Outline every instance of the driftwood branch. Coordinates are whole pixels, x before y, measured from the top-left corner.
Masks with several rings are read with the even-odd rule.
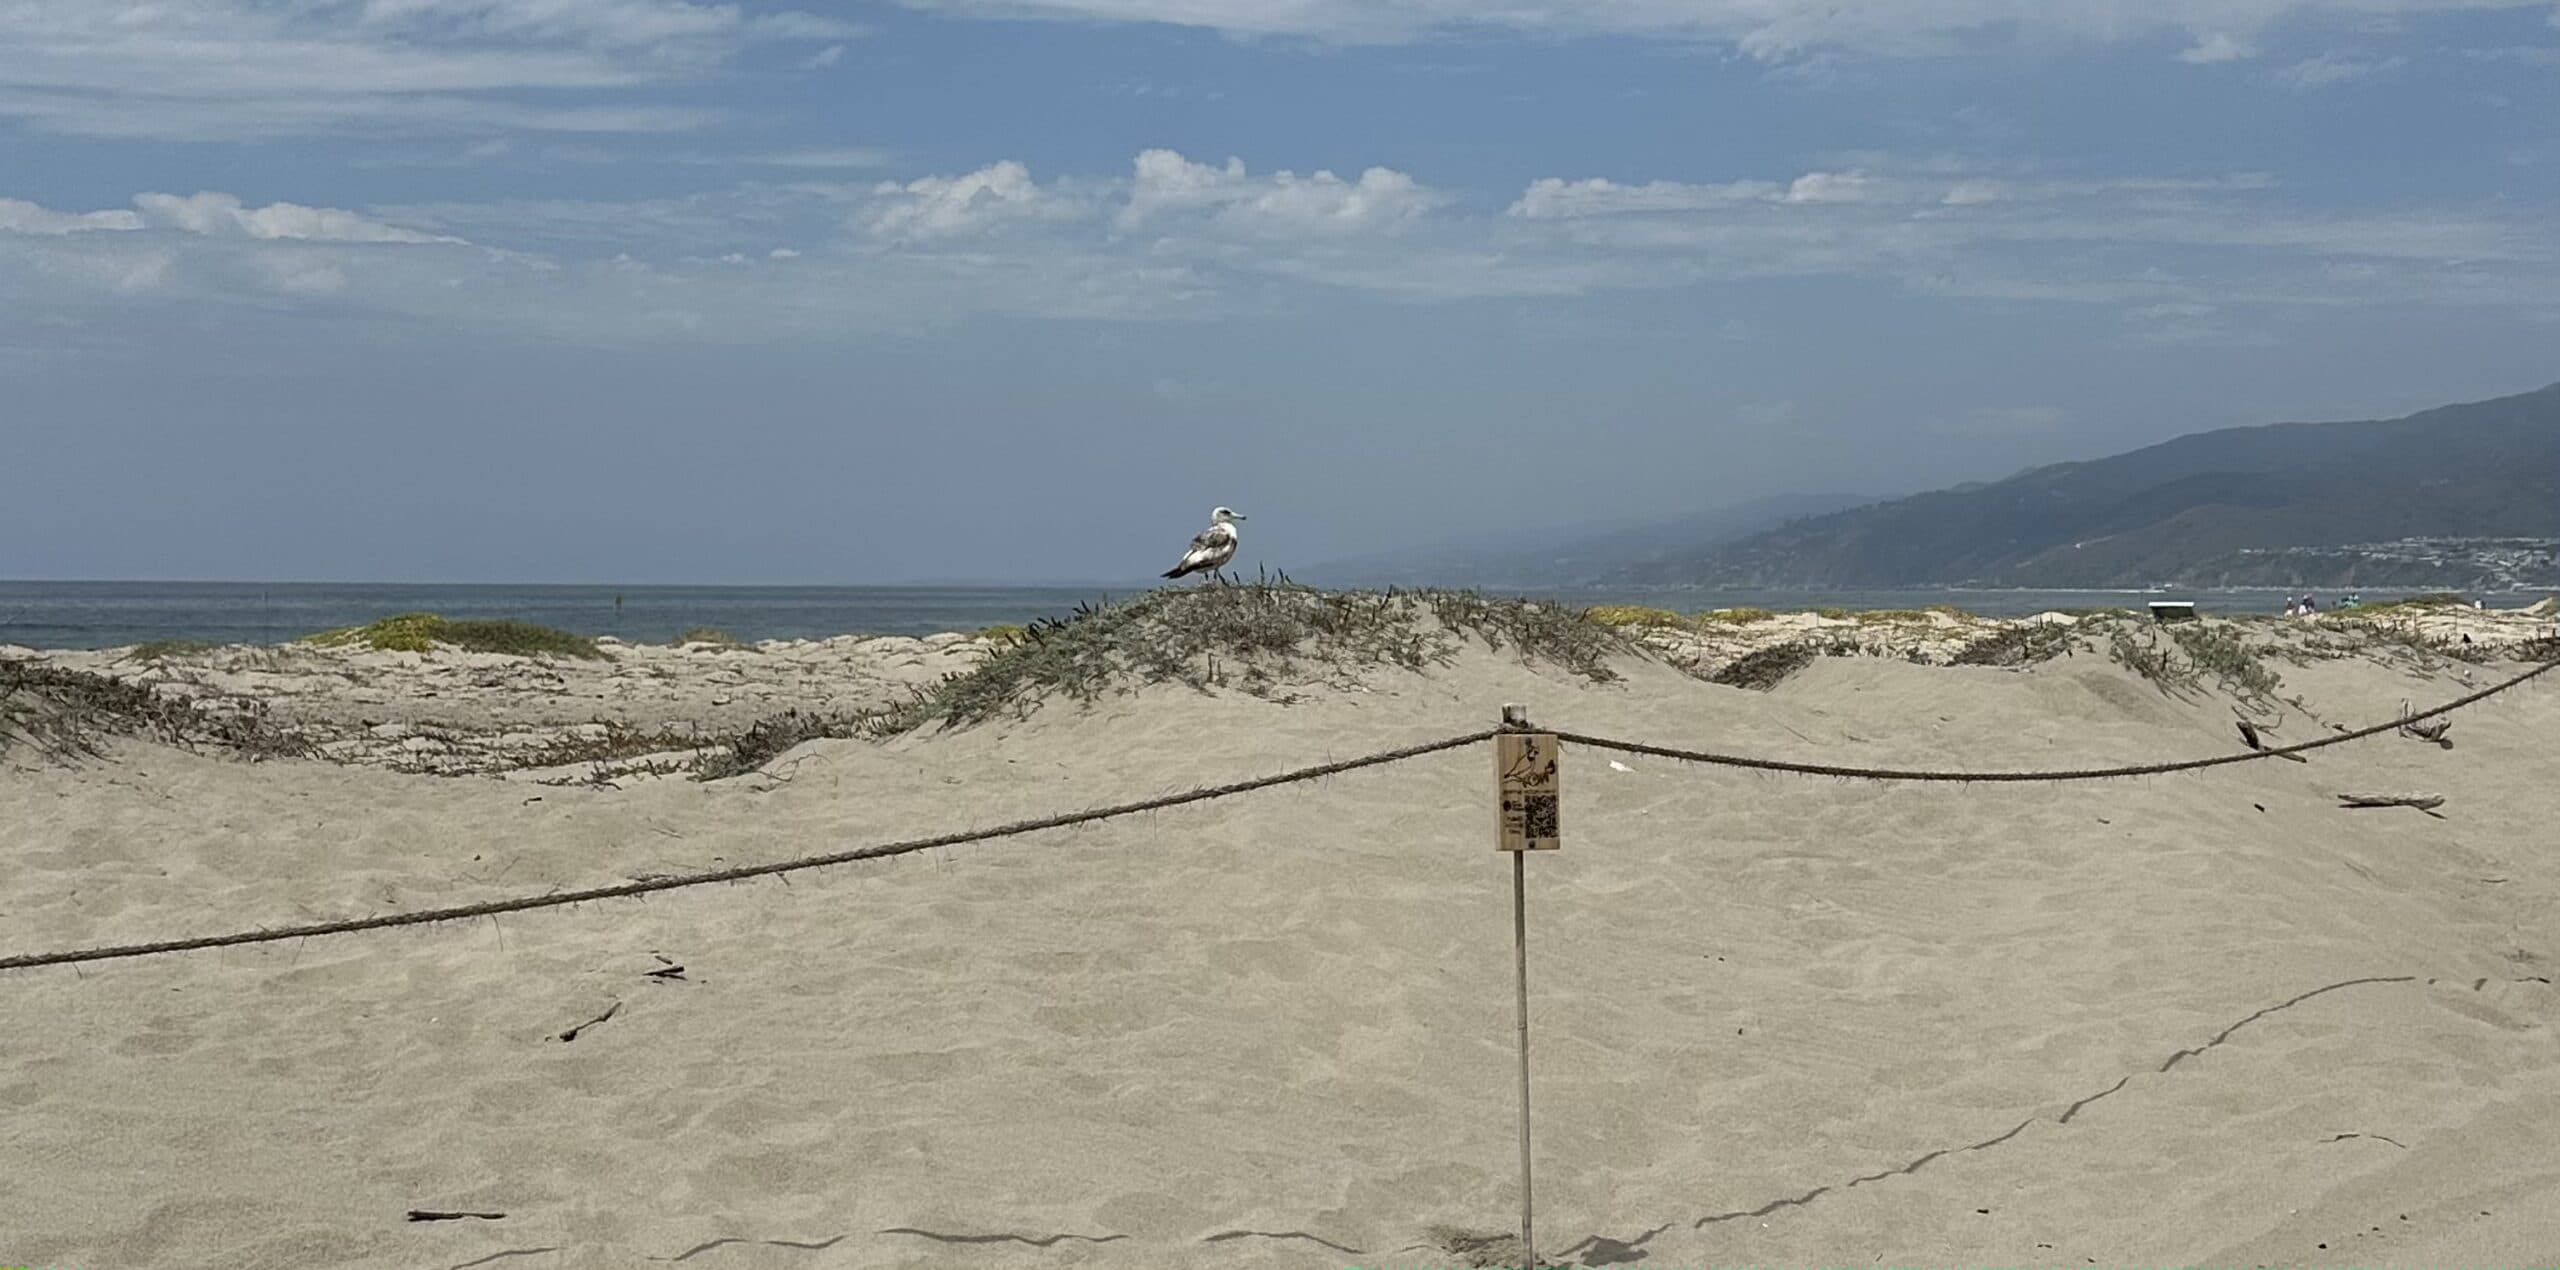
[[[2268,749],[2261,738],[2258,727],[2246,719],[2237,720],[2236,726],[2245,744],[2253,751],[2264,751]],[[2276,756],[2300,763],[2307,763],[2308,760],[2299,755],[2289,754],[2280,754]]]
[[[2409,807],[2430,812],[2447,801],[2442,795],[2374,795],[2339,793],[2341,808]]]
[[[558,1039],[564,1042],[574,1041],[583,1032],[614,1017],[621,1008],[621,1002],[617,999],[602,1013],[559,1034]]]
[[[2449,717],[2425,722],[2408,722],[2412,710],[2405,699],[2401,704],[2402,723],[2399,728],[2400,734],[2433,743],[2447,749],[2453,748],[2448,736],[2452,721]]]

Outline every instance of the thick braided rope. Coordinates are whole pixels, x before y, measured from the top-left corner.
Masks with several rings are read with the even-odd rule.
[[[2182,772],[2298,754],[2394,731],[2412,723],[2446,715],[2513,688],[2560,667],[2560,661],[2551,661],[2478,691],[2427,710],[2360,729],[2292,745],[2198,759],[2107,768],[2030,771],[1960,771],[1881,769],[1749,757],[1665,747],[1546,729],[1509,729],[1546,732],[1565,742],[1626,753],[1750,770],[1883,781],[1981,783],[2061,782],[2119,778]]]
[[[1497,733],[1487,730],[1267,776],[1100,808],[919,839],[873,845],[787,861],[656,878],[614,885],[405,913],[144,943],[0,957],[0,971],[126,958],[433,923],[532,910],[789,873],[1067,827],[1247,793],[1416,758],[1484,742]]]

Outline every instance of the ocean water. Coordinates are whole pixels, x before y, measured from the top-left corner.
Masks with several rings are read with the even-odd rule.
[[[506,618],[637,642],[663,642],[688,629],[713,626],[740,640],[823,637],[847,633],[928,634],[1069,615],[1079,604],[1134,595],[1142,586],[903,586],[779,587],[162,582],[0,582],[0,643],[53,648],[114,647],[161,639],[263,644],[406,612],[429,611],[457,618]],[[1631,603],[1688,611],[1745,605],[1785,610],[1825,607],[1871,609],[1953,604],[1984,615],[2015,616],[2064,607],[2138,605],[2156,596],[2141,592],[1914,590],[1782,591],[1666,588],[1637,591],[1577,590],[1527,593],[1574,604]],[[2284,597],[2277,591],[2178,592],[2211,613],[2280,612]]]

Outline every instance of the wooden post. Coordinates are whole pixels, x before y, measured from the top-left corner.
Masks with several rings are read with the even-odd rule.
[[[1528,1000],[1526,981],[1525,892],[1525,859],[1530,849],[1555,847],[1551,814],[1541,832],[1528,825],[1529,816],[1515,821],[1515,788],[1521,784],[1522,748],[1511,733],[1497,743],[1498,843],[1512,858],[1518,1070],[1520,1167],[1520,1236],[1523,1270],[1534,1270],[1539,1265],[1534,1242],[1531,1131]],[[1548,798],[1552,798],[1555,773],[1553,741],[1547,737],[1542,784]],[[1523,706],[1507,703],[1501,712],[1505,728],[1526,728],[1528,721]],[[1540,766],[1539,755],[1531,748],[1526,766]]]
[[[1519,1122],[1521,1189],[1521,1239],[1524,1270],[1535,1270],[1539,1263],[1534,1249],[1532,1188],[1528,1010],[1526,980],[1525,929],[1525,852],[1512,852],[1517,997]]]

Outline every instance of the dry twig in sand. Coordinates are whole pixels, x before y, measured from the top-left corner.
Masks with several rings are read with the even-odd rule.
[[[2446,800],[2442,795],[2365,795],[2340,793],[2341,808],[2409,807],[2432,813],[2433,809],[2442,805]]]

